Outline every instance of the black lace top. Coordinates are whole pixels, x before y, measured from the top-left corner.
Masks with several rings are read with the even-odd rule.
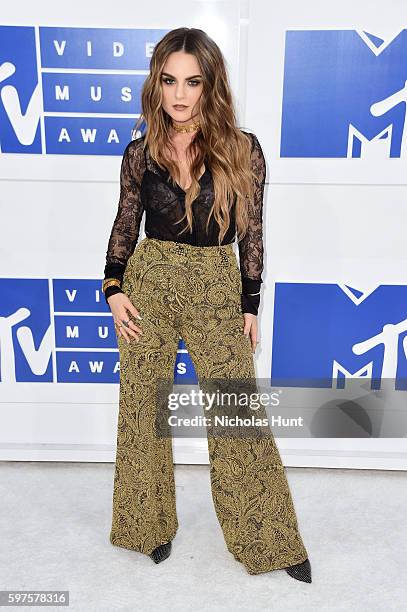
[[[106,256],[104,278],[117,278],[121,283],[127,262],[137,243],[142,216],[145,210],[145,233],[147,237],[186,243],[202,247],[218,245],[218,225],[212,215],[207,234],[206,224],[213,201],[213,182],[210,170],[206,165],[206,170],[199,180],[200,192],[193,206],[193,232],[186,231],[181,236],[177,235],[187,224],[186,219],[181,223],[174,225],[185,213],[185,191],[177,184],[173,186],[169,180],[169,172],[161,168],[149,154],[148,147],[143,148],[144,136],[130,141],[123,154],[120,176],[120,195],[117,212],[110,235]],[[241,311],[257,315],[260,301],[260,286],[262,282],[263,262],[263,233],[262,226],[263,198],[266,169],[264,156],[257,137],[253,133],[245,132],[252,140],[251,159],[252,168],[256,175],[254,201],[249,213],[249,225],[246,235],[238,244],[240,269],[242,281]],[[233,242],[236,237],[234,206],[230,212],[231,223],[221,243],[225,244]],[[117,286],[109,286],[105,292],[106,301],[112,295],[122,290]]]

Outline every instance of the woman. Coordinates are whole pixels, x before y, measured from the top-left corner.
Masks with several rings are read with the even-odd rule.
[[[169,32],[155,47],[142,93],[142,114],[136,128],[145,120],[147,132],[127,145],[122,160],[120,201],[108,244],[103,289],[116,326],[120,356],[120,401],[110,543],[147,554],[157,563],[169,557],[177,524],[171,435],[157,437],[156,392],[159,378],[172,382],[179,337],[184,339],[202,387],[209,378],[255,380],[253,357],[257,342],[257,318],[263,262],[262,214],[266,162],[256,136],[237,128],[224,60],[218,46],[200,29],[180,28]],[[311,583],[311,567],[299,531],[285,472],[269,426],[265,437],[208,437],[212,498],[228,549],[251,575],[283,568],[296,579]],[[145,238],[137,245],[142,212],[146,211]],[[237,231],[240,271],[232,245]]]

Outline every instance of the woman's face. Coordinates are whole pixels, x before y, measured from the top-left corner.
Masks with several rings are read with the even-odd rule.
[[[198,116],[198,102],[203,89],[202,75],[197,61],[194,55],[180,51],[169,55],[161,73],[161,82],[163,98],[162,105],[164,109],[176,123],[189,123]],[[176,105],[180,105],[179,109]]]

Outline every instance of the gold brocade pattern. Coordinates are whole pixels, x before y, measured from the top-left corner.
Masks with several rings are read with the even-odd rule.
[[[122,288],[144,319],[133,321],[143,329],[139,343],[133,339],[129,345],[120,335],[118,341],[120,356],[120,396],[113,498],[113,513],[110,540],[112,544],[148,554],[159,545],[174,538],[178,527],[171,437],[162,438],[155,435],[156,380],[165,378],[172,381],[179,337],[183,338],[196,370],[200,383],[207,378],[256,378],[250,339],[243,334],[244,319],[241,308],[241,276],[232,245],[200,247],[155,239],[144,238],[137,246],[126,267]],[[284,469],[271,429],[267,428],[268,435],[262,438],[216,437],[208,436],[211,490],[215,509],[228,549],[251,575],[286,567],[303,562],[308,556],[299,532],[295,511]],[[256,416],[266,415],[259,410]]]

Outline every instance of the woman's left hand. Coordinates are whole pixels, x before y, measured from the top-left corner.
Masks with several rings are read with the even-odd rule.
[[[252,353],[254,353],[256,349],[257,345],[257,316],[250,313],[243,313],[244,317],[244,327],[243,332],[246,336],[250,337],[252,350]]]

